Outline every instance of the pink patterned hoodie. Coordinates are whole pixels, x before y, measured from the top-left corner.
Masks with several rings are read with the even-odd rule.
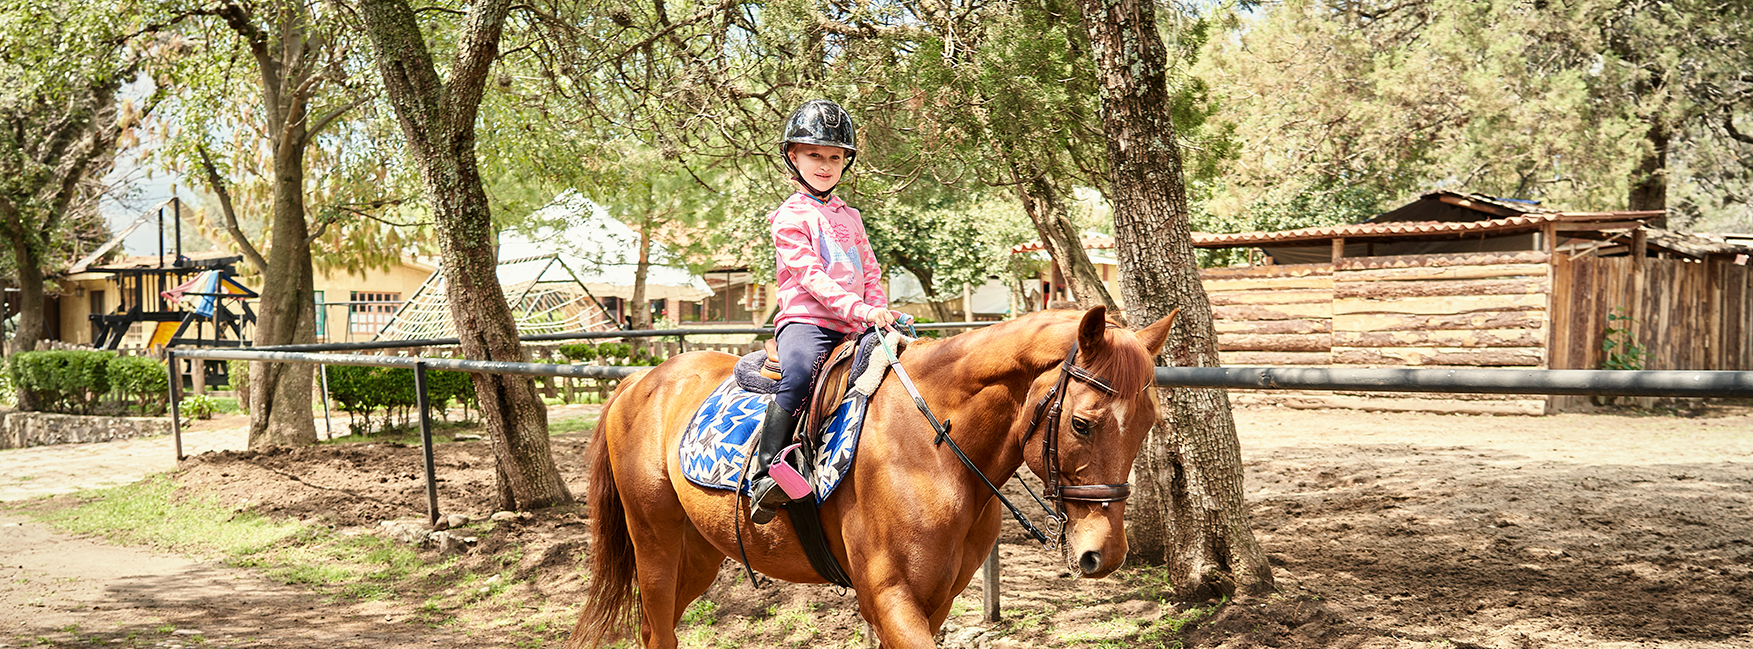
[[[775,330],[790,322],[804,322],[843,332],[852,332],[862,327],[874,309],[889,306],[880,284],[882,272],[874,256],[859,213],[835,195],[825,205],[800,192],[792,195],[769,217],[777,258],[776,282],[778,310],[775,319]]]

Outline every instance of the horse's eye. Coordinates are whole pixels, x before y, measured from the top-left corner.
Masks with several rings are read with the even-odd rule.
[[[1094,424],[1087,420],[1079,418],[1073,418],[1072,425],[1074,431],[1080,435],[1087,436],[1092,435],[1094,428]]]

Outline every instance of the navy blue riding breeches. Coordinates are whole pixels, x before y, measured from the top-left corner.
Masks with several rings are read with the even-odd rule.
[[[809,323],[791,322],[781,327],[776,335],[776,344],[781,373],[775,398],[775,406],[795,415],[800,413],[803,405],[809,397],[810,388],[827,357],[838,343],[845,339],[846,334]]]

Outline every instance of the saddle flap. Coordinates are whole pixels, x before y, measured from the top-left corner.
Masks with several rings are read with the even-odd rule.
[[[812,385],[812,394],[805,416],[803,431],[808,431],[804,440],[807,448],[814,448],[824,419],[831,414],[849,386],[854,354],[857,348],[857,336],[849,336],[829,354],[820,371],[818,380]]]

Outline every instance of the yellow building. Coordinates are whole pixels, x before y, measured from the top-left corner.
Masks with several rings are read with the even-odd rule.
[[[133,256],[105,264],[77,267],[56,281],[59,295],[46,299],[49,338],[76,345],[93,345],[102,330],[90,315],[123,315],[138,308],[142,314],[163,313],[132,324],[114,347],[118,349],[142,349],[148,346],[155,327],[154,319],[180,322],[186,310],[162,298],[161,293],[204,271],[227,266],[237,261],[237,256],[217,251],[186,254],[180,268],[171,256]],[[435,266],[409,256],[388,268],[374,268],[355,274],[342,269],[317,272],[313,280],[318,311],[317,336],[320,343],[370,340],[383,325],[387,324],[399,306],[436,270]],[[213,338],[210,323],[184,331],[183,338]],[[240,284],[259,293],[262,287],[261,275],[237,277]],[[227,300],[231,312],[243,315],[235,300]],[[256,299],[243,300],[253,314],[257,312]],[[244,337],[252,337],[253,329],[245,326]]]

